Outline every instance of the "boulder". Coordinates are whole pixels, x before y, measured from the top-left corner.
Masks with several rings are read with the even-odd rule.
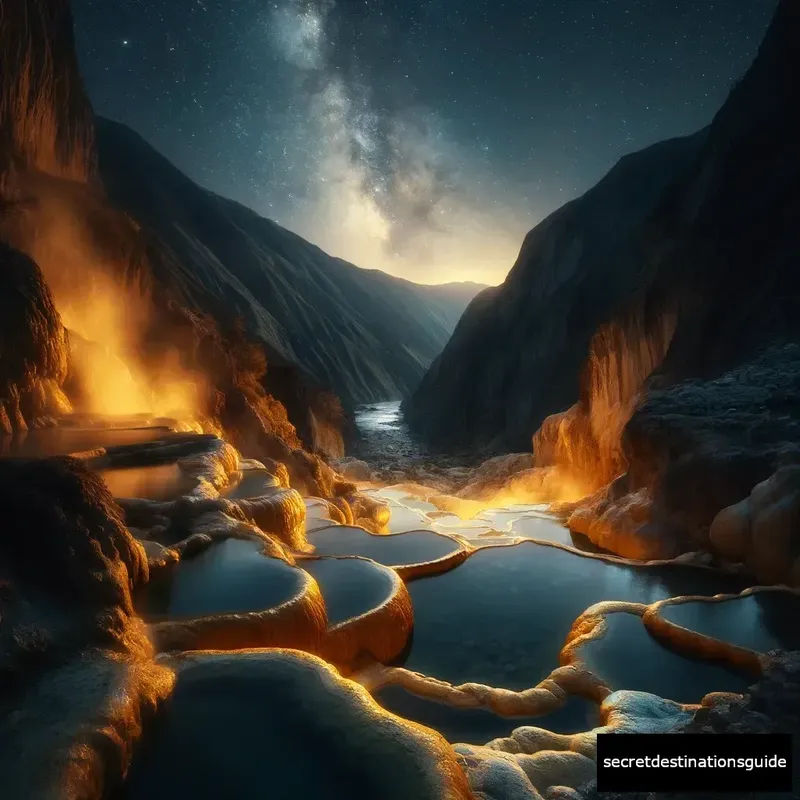
[[[355,458],[345,458],[336,463],[336,467],[344,478],[356,482],[368,482],[373,480],[373,474],[371,469],[366,462]]]
[[[717,552],[730,561],[741,562],[762,583],[787,583],[793,586],[796,579],[794,569],[800,543],[800,464],[779,468],[769,479],[755,486],[747,498],[720,511],[713,520],[709,532],[710,543]]]
[[[676,726],[671,732],[678,734],[755,734],[784,733],[792,736],[794,764],[800,759],[800,652],[787,653],[773,653],[763,675],[744,696],[719,694],[708,695],[691,719]],[[598,793],[594,781],[580,788],[580,796],[585,800],[670,800],[677,795],[669,793]],[[687,800],[702,800],[710,797],[710,793],[690,792],[679,795]],[[758,800],[764,793],[726,794],[725,797]],[[797,791],[781,796],[795,800],[798,796]]]

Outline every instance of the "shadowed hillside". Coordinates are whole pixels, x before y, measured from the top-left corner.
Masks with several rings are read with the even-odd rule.
[[[227,431],[235,441],[266,436],[261,453],[283,455],[282,447],[305,446],[335,456],[342,455],[348,412],[357,402],[398,398],[409,392],[443,345],[467,301],[462,287],[429,289],[345,264],[240,205],[215,196],[191,182],[127,128],[94,118],[82,85],[74,52],[71,14],[65,1],[5,4],[0,25],[4,77],[0,102],[0,238],[35,261],[47,286],[44,300],[58,314],[50,323],[70,331],[55,344],[70,351],[57,356],[68,365],[56,375],[43,364],[19,362],[2,397],[4,430],[39,426],[58,409],[107,414],[152,412]],[[10,250],[3,261],[22,263]]]
[[[663,142],[622,159],[596,187],[552,214],[527,235],[516,263],[502,286],[486,289],[474,300],[441,356],[434,363],[406,408],[410,424],[434,442],[464,447],[493,445],[502,448],[527,449],[532,433],[547,415],[572,403],[578,395],[578,370],[588,353],[590,340],[597,326],[613,312],[630,292],[641,269],[640,232],[668,186],[674,183],[699,152],[706,134],[702,131],[695,136]]]
[[[218,196],[192,182],[129,128],[100,118],[96,121],[100,172],[111,201],[139,222],[158,254],[155,268],[163,279],[177,285],[186,298],[218,317],[243,316],[248,329],[267,345],[269,358],[298,366],[317,384],[333,388],[346,405],[401,398],[413,390],[430,362],[441,351],[466,305],[482,287],[471,283],[428,288],[372,270],[364,270],[326,254],[321,249],[237,203]]]

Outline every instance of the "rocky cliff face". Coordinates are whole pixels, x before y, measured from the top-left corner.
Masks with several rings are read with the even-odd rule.
[[[770,663],[760,678],[743,696],[723,694],[709,695],[690,721],[676,728],[674,734],[787,734],[792,736],[793,764],[797,764],[799,739],[800,701],[800,652],[770,653]],[[578,789],[577,796],[583,800],[675,800],[682,798],[689,800],[716,800],[723,797],[735,800],[755,800],[764,796],[764,792],[731,793],[697,792],[599,793],[594,782]],[[796,790],[772,796],[795,800],[799,796]]]
[[[703,131],[695,136],[665,142],[624,158],[594,189],[551,215],[527,235],[517,261],[503,285],[485,290],[472,302],[441,356],[436,360],[407,405],[407,415],[413,427],[433,441],[452,446],[493,446],[515,450],[527,449],[531,435],[547,415],[572,405],[578,397],[580,365],[587,359],[594,331],[617,310],[635,283],[641,267],[639,234],[666,190],[696,158],[707,135]]]
[[[75,54],[71,11],[67,0],[4,3],[0,20],[0,39],[3,45],[0,55],[0,75],[4,76],[0,96],[0,174],[5,176],[15,165],[85,182],[94,170],[92,111],[84,92]]]
[[[763,581],[796,580],[800,574],[796,561],[798,536],[796,482],[784,473],[800,456],[794,388],[797,368],[800,232],[800,118],[798,114],[800,62],[794,43],[800,31],[800,6],[782,1],[753,66],[735,88],[707,131],[681,143],[685,151],[634,218],[607,202],[610,229],[629,223],[624,257],[602,262],[581,259],[590,225],[586,216],[570,238],[552,235],[553,226],[603,190],[611,175],[586,197],[555,214],[528,237],[520,261],[504,287],[482,295],[472,305],[447,348],[410,404],[409,417],[421,429],[441,423],[445,403],[451,407],[453,438],[465,438],[473,423],[481,439],[519,445],[555,406],[570,409],[545,421],[533,439],[537,464],[584,476],[589,491],[617,479],[571,519],[571,526],[612,550],[639,557],[660,557],[711,546],[730,560],[745,562]],[[530,302],[545,280],[562,287],[563,303],[547,309]],[[523,368],[555,337],[561,358],[548,369]],[[649,182],[652,173],[646,169],[632,172],[629,180]],[[469,343],[502,341],[496,331],[505,334],[504,348]],[[644,167],[656,151],[652,149],[635,156]],[[712,525],[718,512],[735,504],[720,524]],[[460,391],[456,403],[448,387],[450,380]],[[616,292],[602,288],[618,279]],[[587,321],[576,329],[570,320]],[[484,388],[495,383],[494,396]]]
[[[3,368],[0,378],[0,435],[26,429],[29,420],[32,425],[48,417],[52,417],[69,410],[69,403],[61,389],[67,373],[68,361],[67,337],[51,295],[36,264],[23,254],[0,242],[0,358]]]
[[[800,8],[794,3],[782,2],[753,65],[714,120],[704,150],[687,179],[665,203],[645,237],[644,277],[628,304],[628,318],[613,321],[622,330],[630,331],[630,318],[650,327],[670,316],[675,331],[664,357],[647,380],[621,436],[619,470],[624,473],[605,497],[575,523],[599,542],[610,534],[616,549],[638,548],[645,537],[648,551],[660,555],[712,546],[722,557],[743,562],[764,582],[797,582],[800,568],[796,562],[798,541],[796,481],[785,471],[798,461],[800,440],[796,396],[799,326],[795,311],[800,295],[796,266],[800,251],[800,121],[795,113],[800,96],[798,55],[792,43],[800,31]],[[620,511],[632,494],[641,501]],[[719,523],[714,517],[732,505]]]

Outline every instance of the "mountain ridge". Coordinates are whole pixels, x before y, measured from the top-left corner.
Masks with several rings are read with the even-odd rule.
[[[170,267],[182,292],[200,303],[200,292],[191,284],[196,278],[203,293],[219,303],[214,313],[223,314],[228,304],[269,347],[272,357],[298,366],[318,384],[330,386],[347,405],[405,397],[449,337],[452,327],[466,304],[463,291],[433,289],[375,270],[363,269],[324,252],[319,247],[247,207],[196,184],[128,127],[98,116],[96,128],[99,170],[111,202],[153,232],[175,258]],[[398,330],[404,335],[398,347]]]

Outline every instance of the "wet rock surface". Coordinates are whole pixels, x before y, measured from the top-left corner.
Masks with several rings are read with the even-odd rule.
[[[0,537],[0,564],[11,563],[10,585],[22,587],[22,604],[13,593],[0,619],[0,635],[14,639],[18,653],[7,666],[7,696],[18,709],[0,733],[42,745],[56,760],[34,783],[27,761],[11,797],[26,797],[23,787],[103,785],[130,798],[167,795],[189,785],[200,798],[222,789],[246,793],[256,779],[248,765],[272,758],[282,767],[272,793],[289,797],[301,786],[322,796],[351,796],[355,786],[367,796],[471,797],[514,789],[513,797],[561,796],[590,780],[594,770],[590,708],[610,696],[603,665],[592,675],[592,659],[576,660],[569,627],[588,604],[609,598],[648,603],[677,594],[714,593],[737,579],[685,565],[656,570],[610,563],[560,544],[484,548],[486,539],[458,540],[432,530],[380,535],[352,525],[353,516],[383,509],[413,523],[417,513],[434,525],[449,514],[401,489],[378,488],[363,496],[349,486],[347,496],[302,499],[283,487],[288,472],[271,461],[274,473],[210,435],[179,434],[91,451],[82,458],[0,461],[2,499],[9,526],[54,532],[52,565],[42,561],[38,540]],[[131,497],[113,501],[101,470],[144,469],[153,464],[179,469],[182,497],[165,501]],[[74,725],[118,729],[120,751],[89,747],[90,778],[61,754],[82,736]],[[511,532],[519,521],[556,523],[541,505],[514,505],[481,511],[474,522]],[[303,766],[310,757],[320,763],[311,742],[333,742],[324,746],[340,769],[324,776]],[[616,700],[600,715],[602,724],[639,725],[626,703]],[[514,457],[492,461],[476,474],[505,479],[528,460]],[[627,655],[632,638],[605,634],[612,666]],[[94,687],[83,704],[62,707],[70,685],[88,680]],[[702,686],[701,668],[670,652],[686,681]],[[38,727],[58,713],[62,739],[51,745]],[[199,771],[175,753],[210,753]],[[282,702],[296,708],[301,695],[304,718],[275,712]],[[395,716],[379,708],[361,686],[386,699]],[[44,490],[62,499],[55,509],[35,494]],[[19,758],[16,744],[0,747],[0,758]],[[436,730],[457,742],[462,731],[473,743],[448,745]],[[44,628],[29,628],[30,614],[43,614]],[[705,688],[730,689],[728,682],[711,680]],[[481,730],[489,736],[515,731],[483,745]],[[675,719],[686,717],[680,705],[672,703]],[[275,513],[258,513],[268,500]]]
[[[721,554],[732,560],[745,561],[760,580],[775,584],[789,579],[795,538],[799,530],[792,521],[792,498],[797,481],[788,466],[800,462],[800,425],[796,413],[796,397],[800,382],[800,345],[789,345],[766,352],[754,361],[713,381],[689,381],[667,389],[651,391],[631,420],[625,434],[624,442],[631,484],[656,484],[650,516],[657,527],[680,537],[685,550],[709,546],[710,527],[719,511],[755,495],[744,513],[747,538],[738,546],[727,546],[721,541]],[[780,470],[766,491],[753,488]],[[716,537],[725,538],[718,524]],[[752,535],[757,524],[759,536]]]
[[[800,754],[800,652],[777,653],[761,680],[754,684],[743,697],[722,696],[716,699],[710,698],[708,703],[694,713],[693,718],[675,729],[674,733],[710,734],[735,733],[787,733],[793,736],[793,760],[796,768]],[[593,785],[580,788],[580,796],[586,800],[598,800],[602,798],[641,800],[671,800],[681,798],[712,800],[727,798],[756,798],[764,796],[759,793],[687,793],[677,794],[660,792],[650,793],[598,793]],[[770,795],[783,800],[795,800],[800,794],[796,792]]]
[[[144,626],[133,613],[132,592],[148,580],[148,560],[143,548],[124,527],[121,514],[101,480],[76,460],[64,458],[50,461],[0,461],[0,653],[1,697],[4,710],[0,724],[0,765],[6,775],[3,792],[10,798],[97,797],[117,789],[144,721],[171,687],[171,671],[155,664]]]
[[[506,450],[528,449],[531,435],[548,415],[566,409],[578,399],[580,367],[588,355],[593,333],[630,290],[639,267],[638,240],[641,226],[655,209],[664,190],[692,163],[705,139],[705,132],[694,136],[660,143],[623,159],[595,188],[552,214],[527,235],[517,261],[503,285],[484,290],[470,305],[440,357],[435,361],[406,407],[413,428],[436,442],[452,446],[499,445]]]
[[[453,752],[436,733],[405,724],[381,710],[360,687],[343,680],[321,660],[289,651],[255,651],[231,655],[201,653],[182,656],[175,664],[177,679],[173,693],[154,721],[152,737],[134,760],[123,795],[126,800],[188,796],[195,798],[246,797],[263,790],[275,798],[313,797],[334,800],[356,797],[406,800],[410,797],[434,800],[468,800],[471,793]]]
[[[69,410],[69,404],[61,389],[67,374],[67,336],[49,290],[39,267],[25,255],[0,240],[0,347],[2,351],[2,369],[0,373],[0,437],[45,424],[47,419]]]

